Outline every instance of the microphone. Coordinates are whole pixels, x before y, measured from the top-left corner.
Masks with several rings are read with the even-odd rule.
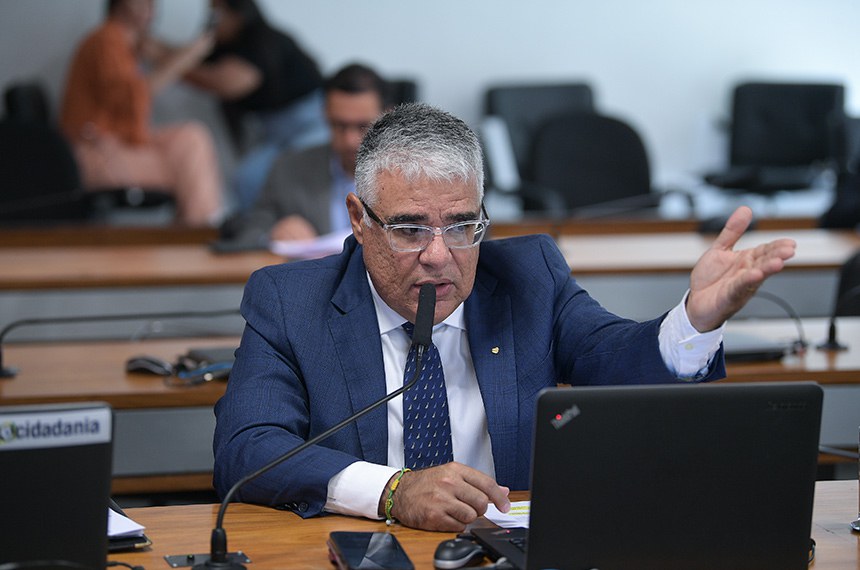
[[[240,314],[238,309],[224,309],[222,310],[171,312],[104,315],[84,315],[64,317],[24,319],[11,322],[0,331],[0,378],[12,378],[18,373],[17,368],[3,366],[2,349],[3,340],[8,333],[17,328],[34,325],[53,324],[63,324],[128,320],[163,319],[228,316]]]
[[[758,290],[753,296],[760,297],[768,300],[781,307],[789,316],[794,323],[797,331],[797,339],[792,344],[792,353],[796,354],[804,350],[808,345],[804,331],[802,320],[795,310],[786,300],[775,294],[762,290]]]
[[[247,483],[300,453],[307,448],[317,444],[378,407],[403,393],[415,385],[419,377],[424,353],[431,343],[432,331],[435,311],[436,295],[435,287],[430,283],[421,285],[411,346],[416,347],[416,364],[414,376],[405,384],[323,432],[292,449],[262,467],[240,479],[228,490],[221,503],[210,541],[210,554],[192,555],[194,559],[206,561],[193,565],[194,570],[218,569],[225,570],[247,570],[239,561],[241,553],[229,553],[227,546],[227,538],[223,523],[227,507],[235,493]]]
[[[857,301],[860,296],[860,284],[849,289],[838,298],[829,321],[828,336],[827,340],[816,347],[820,350],[842,351],[847,350],[847,346],[839,343],[837,339],[836,320],[838,316],[846,316],[841,313],[846,310],[850,302]]]

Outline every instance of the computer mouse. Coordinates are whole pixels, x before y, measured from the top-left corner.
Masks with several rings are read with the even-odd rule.
[[[484,557],[485,552],[481,546],[465,538],[455,538],[441,542],[437,547],[434,556],[434,566],[439,569],[454,569],[463,567],[471,563],[476,562]]]
[[[147,355],[138,355],[130,358],[126,361],[126,371],[131,372],[140,372],[154,374],[164,376],[171,376],[174,372],[174,368],[172,364],[159,358]]]

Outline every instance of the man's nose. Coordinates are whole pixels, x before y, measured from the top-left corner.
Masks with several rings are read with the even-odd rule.
[[[451,256],[450,250],[445,242],[441,233],[434,235],[431,241],[425,249],[421,253],[421,262],[428,265],[439,265],[447,262]]]

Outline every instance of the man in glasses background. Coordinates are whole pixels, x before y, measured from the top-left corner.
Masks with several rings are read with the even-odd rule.
[[[367,129],[385,110],[388,97],[386,81],[372,69],[362,64],[352,63],[343,67],[324,82],[326,120],[331,133],[330,142],[298,150],[293,149],[282,152],[274,162],[260,195],[251,207],[232,216],[221,226],[221,238],[237,247],[242,246],[267,248],[271,240],[286,240],[309,239],[332,232],[348,231],[350,225],[348,216],[343,206],[347,194],[353,191],[356,155],[363,136]]]
[[[412,527],[456,531],[484,513],[489,502],[506,511],[508,489],[527,489],[534,404],[539,390],[561,383],[576,385],[710,381],[725,375],[721,347],[722,326],[794,252],[794,241],[780,240],[735,253],[733,246],[751,221],[751,211],[741,207],[691,273],[690,289],[678,306],[659,318],[639,324],[608,313],[577,285],[555,244],[545,235],[483,242],[490,221],[483,209],[483,164],[477,136],[459,119],[424,104],[399,106],[374,123],[363,140],[356,163],[356,192],[345,199],[353,233],[338,256],[265,268],[251,276],[241,308],[247,324],[225,395],[217,406],[215,485],[222,495],[235,481],[401,386],[410,372],[410,324],[415,320],[420,286],[432,283],[437,294],[432,341],[418,384],[397,398],[245,486],[238,495],[240,500],[285,507],[307,517],[326,511],[397,521]]]

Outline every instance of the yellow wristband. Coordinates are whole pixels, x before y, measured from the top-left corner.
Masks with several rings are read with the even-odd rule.
[[[393,498],[395,492],[403,476],[407,472],[412,470],[408,468],[402,468],[392,483],[385,503],[386,525],[392,525],[395,521],[392,516],[391,513],[394,503]]]

